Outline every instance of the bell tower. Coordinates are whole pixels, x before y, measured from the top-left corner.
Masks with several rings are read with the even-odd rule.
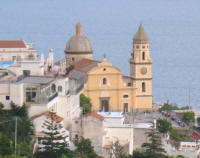
[[[130,65],[130,76],[133,77],[134,82],[137,89],[136,92],[136,109],[138,109],[145,110],[150,109],[151,111],[152,107],[152,61],[150,57],[149,44],[149,39],[147,35],[144,30],[143,26],[140,24],[139,28],[137,32],[134,37],[133,42],[133,52],[132,52],[130,60],[129,59]]]

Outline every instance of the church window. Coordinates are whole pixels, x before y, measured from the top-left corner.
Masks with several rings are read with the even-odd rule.
[[[107,79],[105,78],[103,78],[103,85],[106,85],[107,83]]]
[[[58,86],[58,91],[61,92],[62,92],[62,86]]]
[[[126,95],[123,95],[123,98],[128,98],[128,97],[127,93]]]
[[[146,86],[144,82],[142,82],[142,92],[145,92],[146,90]]]
[[[145,60],[145,52],[143,52],[142,55],[142,60]]]

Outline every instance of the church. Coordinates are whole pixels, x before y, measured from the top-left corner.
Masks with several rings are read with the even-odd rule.
[[[69,39],[67,43],[66,47],[64,51],[66,56],[66,63],[71,63],[68,65],[73,65],[73,71],[78,71],[82,72],[86,74],[86,79],[85,84],[83,90],[84,95],[85,95],[91,99],[92,111],[102,111],[106,112],[113,111],[118,111],[129,112],[132,110],[151,110],[152,108],[152,61],[150,57],[149,44],[149,39],[142,25],[140,25],[133,39],[133,47],[132,52],[130,55],[129,64],[130,62],[130,76],[124,76],[120,69],[110,63],[105,57],[100,61],[93,59],[93,50],[89,40],[82,32],[82,27],[79,22],[76,26],[76,34]]]

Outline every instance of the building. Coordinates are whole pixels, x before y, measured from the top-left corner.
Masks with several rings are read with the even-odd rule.
[[[94,150],[100,155],[106,158],[110,158],[110,154],[112,153],[112,149],[113,145],[116,141],[119,141],[120,145],[124,147],[126,153],[128,154],[132,154],[132,151],[136,149],[141,147],[141,145],[147,141],[147,138],[145,134],[148,130],[152,128],[152,123],[142,123],[126,124],[124,114],[123,116],[121,112],[112,112],[108,113],[106,112],[102,112],[94,113],[96,112],[91,112],[91,113],[83,115],[80,120],[75,120],[72,127],[72,139],[75,140],[82,136],[91,140],[93,147],[94,145]]]
[[[108,62],[105,56],[102,61],[98,61],[94,60],[92,55],[93,51],[88,39],[82,35],[82,28],[79,22],[76,26],[76,35],[71,37],[64,52],[66,53],[66,62],[73,65],[75,71],[79,71],[84,72],[87,76],[87,80],[85,84],[83,93],[91,99],[93,111],[120,111],[129,112],[136,109],[143,110],[152,110],[152,74],[151,69],[152,61],[150,57],[149,46],[149,39],[141,24],[133,40],[133,51],[129,60],[130,64],[130,76],[124,76],[120,69]]]
[[[0,40],[0,61],[13,61],[18,60],[16,61],[30,60],[36,60],[37,58],[37,52],[32,46],[32,44],[25,43],[23,40]]]
[[[61,137],[59,136],[66,138],[63,140],[57,140],[61,143],[65,143],[69,146],[74,146],[72,142],[70,142],[69,135],[69,131],[64,128],[63,125],[64,125],[63,118],[57,115],[58,114],[53,114],[47,111],[41,114],[30,118],[32,121],[34,126],[35,132],[35,142],[33,152],[34,153],[38,150],[43,150],[44,146],[45,146],[42,142],[40,138],[44,137],[45,136],[44,132],[51,132],[48,128],[43,125],[48,123],[45,122],[49,122],[53,124],[53,126],[57,126],[59,127],[58,131],[59,133],[58,137]]]
[[[66,53],[66,58],[73,62],[75,62],[83,58],[92,59],[93,57],[93,51],[89,41],[83,34],[82,31],[82,27],[80,23],[79,22],[76,26],[76,35],[72,36],[67,43],[66,48],[64,52]]]

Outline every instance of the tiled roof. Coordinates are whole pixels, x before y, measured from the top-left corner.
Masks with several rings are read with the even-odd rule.
[[[82,116],[85,117],[91,116],[96,118],[102,121],[104,120],[104,117],[103,116],[98,114],[94,112],[90,112],[92,113],[89,113]]]
[[[63,119],[63,118],[53,113],[49,112],[45,112],[44,114],[47,118],[51,118],[57,123],[61,122]]]
[[[191,137],[194,141],[198,141],[200,139],[200,135],[196,132],[193,131],[191,135]]]
[[[26,48],[26,46],[23,40],[0,40],[0,48]]]
[[[76,70],[84,72],[88,72],[89,71],[94,67],[96,67],[99,62],[99,61],[92,60],[88,59],[83,59],[75,63],[75,65],[74,65]]]

